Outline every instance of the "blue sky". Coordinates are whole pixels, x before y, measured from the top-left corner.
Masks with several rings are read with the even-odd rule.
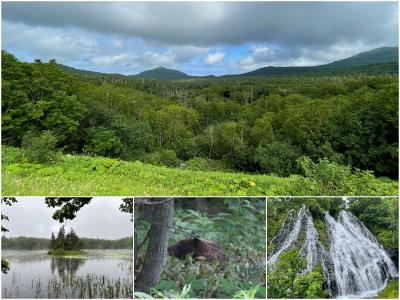
[[[398,45],[398,8],[395,2],[195,2],[54,2],[2,2],[2,48],[14,54],[22,61],[32,61],[37,57],[45,61],[54,58],[60,63],[77,68],[110,73],[135,74],[144,70],[160,66],[177,69],[193,75],[215,75],[241,73],[267,66],[295,66],[323,64],[378,47]]]

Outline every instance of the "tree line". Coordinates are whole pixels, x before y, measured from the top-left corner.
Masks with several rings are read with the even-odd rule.
[[[322,77],[232,78],[194,79],[179,81],[162,81],[112,76],[91,76],[87,78],[69,74],[53,60],[47,63],[37,60],[33,63],[21,63],[12,55],[3,51],[2,56],[2,136],[4,144],[27,149],[25,157],[38,162],[48,162],[57,158],[52,151],[61,150],[65,152],[116,157],[126,160],[139,160],[147,163],[199,170],[228,170],[254,172],[284,176],[302,173],[297,161],[305,155],[315,162],[326,157],[330,161],[364,170],[373,170],[376,176],[398,177],[398,76],[365,76],[361,75]]]
[[[2,236],[2,250],[31,250],[54,249],[60,249],[56,244],[52,245],[52,240],[47,238],[25,237],[24,236],[18,237],[10,237]],[[85,249],[131,249],[133,240],[132,237],[123,238],[114,240],[103,239],[85,238],[80,238],[82,245],[80,249],[84,248]],[[66,251],[69,247],[67,241],[64,248]]]

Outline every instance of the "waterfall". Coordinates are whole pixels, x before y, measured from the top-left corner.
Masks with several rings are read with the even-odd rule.
[[[389,280],[398,276],[396,267],[383,248],[365,225],[352,214],[345,210],[340,211],[337,222],[327,211],[325,215],[325,224],[327,236],[330,245],[329,249],[324,249],[310,213],[307,207],[303,205],[298,211],[293,209],[289,211],[281,227],[272,242],[275,246],[268,258],[268,267],[275,267],[280,255],[296,246],[300,248],[300,254],[307,259],[307,267],[302,273],[310,273],[318,263],[322,265],[325,281],[325,288],[332,296],[350,298],[362,298],[374,296],[385,287]],[[305,236],[303,240],[299,237]]]
[[[327,277],[329,277],[327,272],[328,268],[327,266],[329,257],[325,251],[323,246],[319,239],[319,235],[314,225],[313,220],[308,208],[304,204],[296,214],[294,210],[290,210],[277,234],[272,241],[276,246],[268,259],[268,265],[273,267],[277,262],[280,255],[284,252],[294,247],[299,240],[300,236],[300,232],[304,232],[305,236],[300,250],[301,255],[307,258],[307,266],[303,273],[309,273],[319,264],[321,264]]]
[[[336,284],[336,293],[338,297],[344,297],[348,298],[353,297],[361,298],[374,296],[382,289],[386,286],[387,282],[392,278],[398,276],[397,271],[395,266],[383,248],[369,230],[354,215],[347,211],[341,211],[337,221],[327,213],[325,213],[325,220],[328,237],[330,241],[330,256],[334,266],[334,277]]]

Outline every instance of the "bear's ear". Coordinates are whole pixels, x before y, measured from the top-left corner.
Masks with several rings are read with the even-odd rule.
[[[193,237],[192,235],[193,244],[196,246],[200,243],[200,239],[198,235],[194,235]]]

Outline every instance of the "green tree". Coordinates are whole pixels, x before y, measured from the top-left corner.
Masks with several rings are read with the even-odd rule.
[[[264,146],[262,145],[258,146],[255,153],[255,160],[260,166],[262,172],[267,173],[274,173],[281,176],[288,176],[298,172],[298,168],[296,163],[296,159],[300,156],[300,152],[298,148],[286,142],[282,142],[276,141]]]
[[[54,213],[52,217],[56,220],[62,223],[66,220],[71,220],[75,218],[78,211],[84,206],[90,203],[93,197],[46,197],[45,202],[47,206],[52,208],[59,207]]]
[[[123,145],[117,135],[115,131],[100,127],[95,128],[89,128],[87,131],[88,137],[88,141],[83,150],[90,154],[98,155],[103,156],[116,157],[120,154],[123,149]]]
[[[18,202],[17,201],[15,197],[2,197],[1,199],[1,203],[5,205],[10,206],[14,203]],[[2,273],[7,274],[10,268],[10,265],[8,261],[2,258],[1,261],[1,269]],[[6,215],[2,214],[1,215],[1,220],[2,224],[1,228],[1,232],[8,232],[8,229],[4,227],[3,226],[3,221],[8,221],[9,219]]]
[[[57,139],[51,131],[44,131],[40,133],[29,132],[23,136],[21,146],[23,150],[23,156],[28,159],[29,162],[38,163],[45,163],[54,162],[57,158],[57,154],[58,154],[56,149]]]

